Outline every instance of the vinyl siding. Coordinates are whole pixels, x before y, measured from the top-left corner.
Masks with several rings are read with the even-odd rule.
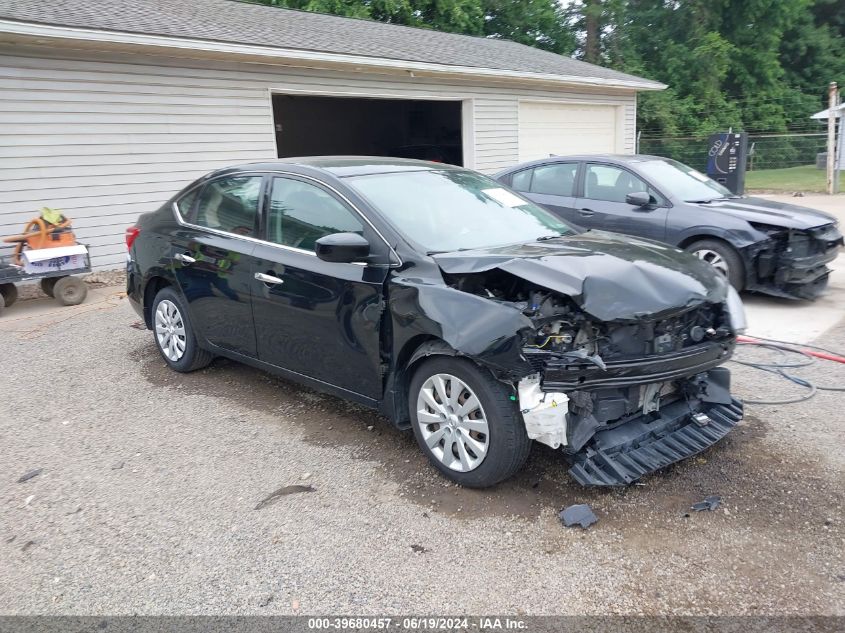
[[[61,209],[72,219],[79,239],[91,246],[92,265],[101,269],[122,267],[124,260],[123,232],[140,213],[152,211],[183,186],[211,170],[233,164],[276,157],[270,94],[274,91],[420,99],[472,99],[473,167],[488,174],[516,163],[518,155],[519,98],[610,103],[623,106],[625,151],[634,152],[635,104],[634,94],[591,88],[581,92],[506,88],[470,82],[440,83],[407,75],[384,75],[158,57],[126,57],[73,53],[73,57],[35,49],[0,49],[0,235],[16,233],[43,205]]]

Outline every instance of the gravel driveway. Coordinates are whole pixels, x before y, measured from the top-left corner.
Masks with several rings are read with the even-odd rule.
[[[190,376],[167,371],[148,332],[130,327],[137,319],[123,299],[101,293],[84,305],[17,319],[11,309],[0,321],[0,348],[3,353],[0,482],[0,609],[7,614],[451,614],[466,613],[539,614],[845,614],[845,431],[842,396],[822,392],[806,405],[749,408],[747,420],[718,447],[626,490],[586,490],[571,481],[553,450],[536,445],[526,470],[513,480],[487,492],[461,489],[436,476],[407,433],[397,432],[376,414],[225,360]],[[781,395],[794,391],[783,380],[736,367],[739,396]],[[556,512],[573,503],[591,503],[600,521],[588,530],[562,528]],[[845,384],[845,370],[830,363],[802,374]],[[709,495],[721,495],[724,504],[717,511],[692,513],[689,506]],[[826,336],[824,344],[845,350],[845,326]],[[18,478],[39,469],[40,473],[20,484]]]

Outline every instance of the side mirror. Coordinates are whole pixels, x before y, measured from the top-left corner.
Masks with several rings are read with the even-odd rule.
[[[365,260],[369,256],[370,250],[369,242],[362,236],[356,233],[335,233],[319,238],[315,243],[315,251],[318,258],[324,261],[336,263],[351,263]]]
[[[626,203],[638,207],[645,207],[651,205],[651,196],[646,192],[635,192],[626,195]]]

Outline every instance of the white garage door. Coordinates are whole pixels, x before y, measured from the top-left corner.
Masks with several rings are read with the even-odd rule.
[[[596,104],[582,104],[543,102],[521,102],[519,108],[519,162],[548,157],[550,155],[562,155],[582,153],[618,153],[618,107]]]

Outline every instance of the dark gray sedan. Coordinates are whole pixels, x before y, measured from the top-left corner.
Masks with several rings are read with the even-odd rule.
[[[751,290],[791,298],[814,299],[826,288],[830,271],[826,264],[835,259],[844,241],[834,218],[824,212],[754,197],[738,196],[694,169],[670,159],[644,155],[590,155],[584,156],[553,157],[519,165],[497,174],[496,178],[568,221],[584,227],[623,233],[668,243],[691,252],[714,266],[739,290]]]

